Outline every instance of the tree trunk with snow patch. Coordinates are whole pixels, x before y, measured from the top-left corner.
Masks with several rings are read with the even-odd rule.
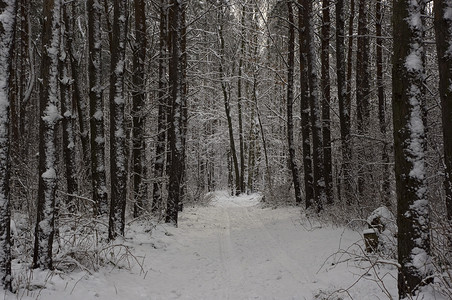
[[[73,82],[70,66],[69,50],[72,46],[72,33],[69,28],[69,7],[70,3],[65,3],[62,8],[63,20],[61,24],[61,42],[59,59],[60,57],[60,84],[61,106],[63,117],[62,123],[63,129],[63,153],[65,164],[67,191],[68,195],[66,204],[69,211],[75,211],[76,202],[76,198],[75,196],[78,192],[77,171],[76,154],[75,150],[76,146],[74,122],[75,122],[75,112],[71,90],[71,86]]]
[[[42,81],[40,91],[40,104],[39,149],[39,178],[37,208],[37,218],[35,232],[35,238],[33,262],[33,267],[43,269],[53,269],[52,249],[55,230],[54,226],[55,216],[55,195],[57,182],[56,163],[56,130],[57,124],[61,118],[58,108],[59,97],[58,90],[58,75],[60,35],[61,0],[45,0],[43,6],[43,14],[44,16],[42,38],[42,67],[41,71]]]
[[[182,53],[182,44],[183,16],[183,11],[185,8],[185,1],[171,0],[169,12],[169,26],[171,55],[169,65],[169,81],[170,94],[172,105],[172,112],[170,116],[170,126],[169,139],[171,155],[171,161],[169,173],[169,184],[166,222],[177,226],[179,205],[181,200],[181,189],[183,184],[184,162],[184,131],[182,126],[184,117],[183,89],[184,83],[183,75],[185,74]]]
[[[426,193],[426,174],[424,156],[425,132],[423,120],[423,112],[425,108],[422,105],[424,77],[423,45],[424,25],[421,14],[427,1],[421,0],[395,0],[394,5],[393,26],[398,30],[394,30],[393,81],[393,116],[394,134],[395,168],[398,210],[397,214],[398,236],[398,260],[400,265],[398,277],[399,298],[409,297],[418,293],[421,287],[431,282],[432,266],[431,264],[429,206]]]
[[[104,118],[104,109],[102,79],[102,32],[101,23],[102,7],[98,0],[87,0],[88,20],[88,43],[89,57],[88,61],[89,81],[90,115],[90,126],[91,162],[92,184],[95,215],[106,215],[108,210],[108,200],[106,176]]]
[[[112,33],[110,83],[110,161],[111,191],[111,198],[109,220],[109,231],[108,235],[110,240],[114,239],[119,235],[124,236],[125,220],[125,214],[127,190],[127,177],[125,148],[126,144],[125,119],[125,92],[124,88],[125,78],[125,56],[127,41],[127,33],[128,11],[127,0],[119,0],[114,2],[114,12],[112,29]]]

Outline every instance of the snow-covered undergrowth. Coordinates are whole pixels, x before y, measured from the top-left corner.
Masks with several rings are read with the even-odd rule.
[[[94,235],[83,235],[89,244],[98,246],[83,248],[83,241],[73,243],[73,253],[56,253],[56,261],[62,268],[49,272],[29,269],[29,262],[14,261],[15,286],[19,288],[16,294],[5,293],[5,299],[216,299],[388,299],[397,299],[397,265],[395,261],[376,255],[369,256],[365,251],[361,230],[352,230],[342,227],[334,227],[310,220],[301,214],[299,207],[263,208],[258,194],[231,197],[225,192],[217,192],[209,196],[211,200],[208,206],[186,207],[180,216],[178,229],[164,224],[154,225],[148,220],[130,222],[126,229],[126,238],[107,244]],[[431,291],[427,291],[428,299],[447,299]],[[75,241],[67,240],[62,249],[70,249],[69,244]],[[71,256],[83,265],[70,261]],[[79,257],[85,251],[86,257]],[[86,228],[87,224],[78,225]],[[96,229],[102,226],[93,225]],[[66,232],[62,226],[60,231]]]

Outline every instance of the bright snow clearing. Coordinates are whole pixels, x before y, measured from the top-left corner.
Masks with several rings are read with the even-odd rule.
[[[126,263],[125,268],[111,267],[95,273],[82,272],[49,276],[45,273],[35,272],[33,280],[43,282],[42,286],[33,291],[20,291],[19,298],[34,299],[39,295],[40,299],[232,299],[385,299],[390,296],[396,298],[396,269],[389,264],[371,264],[364,258],[362,237],[359,232],[326,226],[311,226],[307,219],[303,218],[299,208],[262,209],[259,203],[261,197],[256,194],[230,198],[225,192],[216,192],[209,206],[186,208],[181,214],[178,228],[158,224],[151,234],[145,230],[149,224],[131,225],[128,229],[126,242],[131,248],[135,259],[129,259],[131,269]],[[11,299],[17,297],[10,294]]]

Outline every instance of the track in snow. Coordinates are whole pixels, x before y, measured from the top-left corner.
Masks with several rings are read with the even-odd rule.
[[[180,299],[187,300],[246,300],[250,299],[271,300],[297,299],[301,300],[326,299],[315,297],[320,294],[333,299],[349,299],[347,295],[353,295],[352,299],[368,300],[385,299],[385,295],[372,280],[362,280],[339,298],[334,296],[335,291],[350,286],[363,272],[363,267],[354,268],[348,264],[323,264],[337,250],[340,243],[344,249],[361,238],[358,233],[343,229],[326,227],[308,231],[301,225],[301,214],[299,209],[294,207],[272,209],[268,208],[262,209],[259,204],[260,196],[254,195],[230,197],[224,192],[214,192],[213,201],[207,207],[187,207],[180,215],[178,229],[161,223],[150,235],[148,230],[149,224],[138,223],[128,227],[127,240],[137,258],[144,258],[141,269],[137,265],[131,269],[105,268],[92,275],[82,272],[65,279],[55,276],[45,289],[39,292],[40,299],[52,300],[61,299],[83,300],[88,299],[110,300],[114,299],[155,300]],[[384,277],[391,291],[396,290],[395,272],[389,276],[385,275],[388,271],[383,269],[380,278]],[[24,297],[25,300],[36,299],[37,292]]]

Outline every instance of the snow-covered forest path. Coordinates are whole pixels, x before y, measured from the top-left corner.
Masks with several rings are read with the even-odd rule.
[[[80,273],[65,279],[65,286],[54,277],[48,287],[41,291],[42,299],[71,299],[269,299],[324,299],[336,290],[349,287],[354,281],[367,272],[364,268],[356,268],[347,263],[336,265],[331,264],[337,259],[348,259],[348,257],[331,256],[340,248],[344,249],[362,238],[359,233],[329,226],[315,227],[302,217],[299,208],[261,208],[259,195],[232,197],[223,192],[217,192],[207,207],[187,207],[181,214],[178,228],[158,224],[151,234],[144,229],[143,224],[128,228],[126,241],[139,261],[144,261],[141,269],[137,264],[131,269],[108,268],[91,275]],[[362,280],[348,292],[356,299],[386,299],[381,290],[372,280]],[[387,287],[395,291],[395,279],[387,278],[390,282]]]

